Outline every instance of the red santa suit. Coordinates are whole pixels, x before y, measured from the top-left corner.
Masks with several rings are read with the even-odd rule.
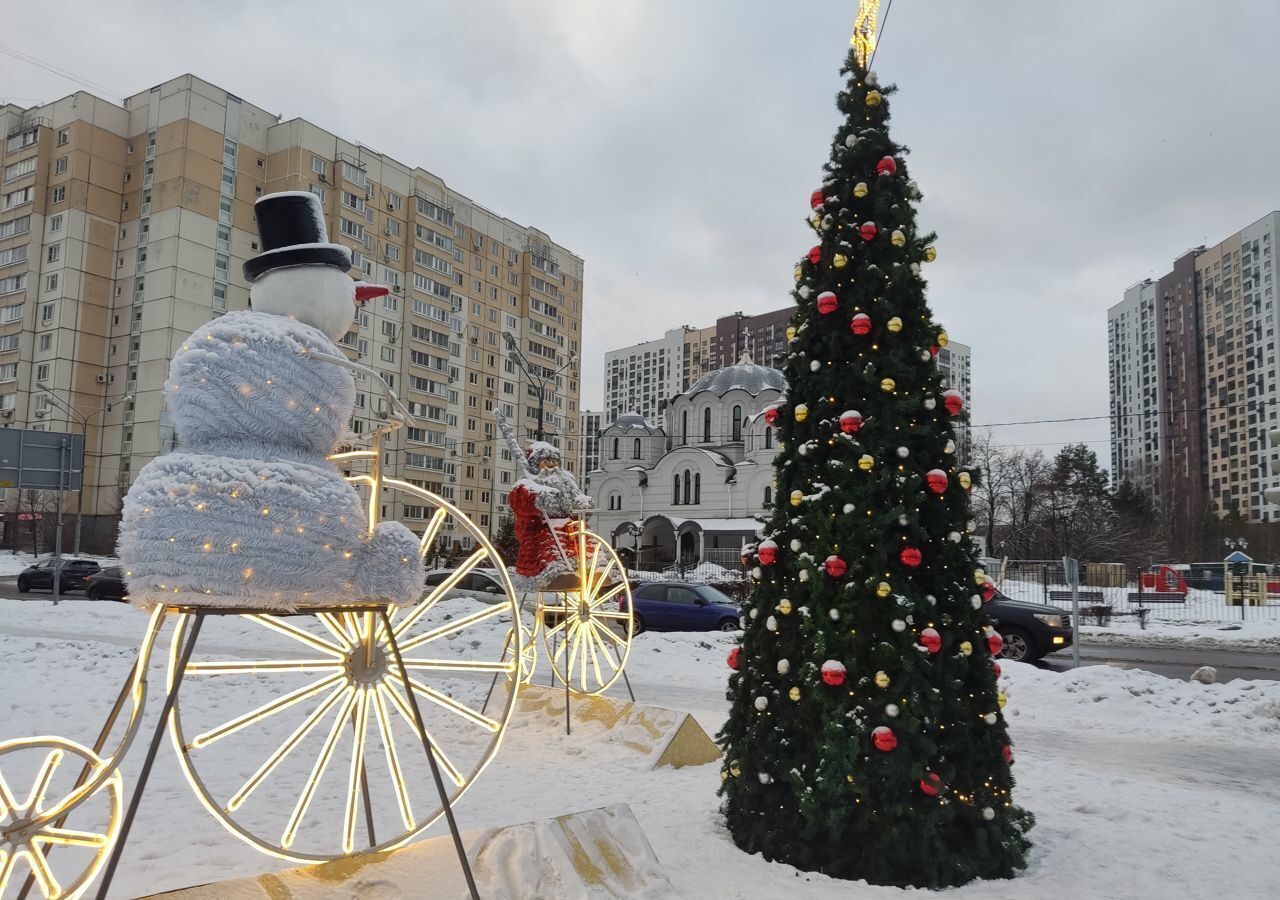
[[[519,546],[513,581],[521,590],[540,590],[558,576],[577,572],[578,516],[590,512],[593,506],[590,498],[581,492],[571,474],[558,466],[559,454],[552,445],[536,441],[530,449],[529,460],[535,471],[518,480],[508,495],[508,501],[515,518],[514,530]],[[538,469],[538,463],[549,459],[557,463],[556,468]]]

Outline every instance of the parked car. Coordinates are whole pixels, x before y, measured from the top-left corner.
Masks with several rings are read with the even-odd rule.
[[[1002,635],[1004,646],[1001,657],[1015,661],[1032,662],[1050,653],[1070,647],[1072,643],[1071,617],[1069,612],[1054,606],[1012,599],[1001,593],[984,606],[995,621],[996,630]]]
[[[59,593],[83,589],[88,578],[102,569],[96,561],[62,558]],[[25,593],[33,589],[53,590],[55,567],[55,559],[51,557],[25,568],[17,577],[17,588],[19,592]]]
[[[634,617],[634,632],[639,633],[646,630],[663,631],[736,631],[739,627],[739,610],[736,602],[720,591],[707,585],[663,581],[643,583],[633,589]],[[619,608],[625,611],[625,598],[619,598]]]
[[[457,597],[467,597],[492,600],[495,595],[505,593],[498,571],[491,569],[475,569],[463,576],[456,585],[449,589],[441,599],[451,599]],[[454,574],[454,570],[442,570],[430,570],[426,576],[426,590],[428,594]]]
[[[86,598],[93,601],[106,600],[123,601],[128,597],[127,587],[124,581],[122,568],[118,566],[113,566],[101,570],[88,578],[85,585],[85,592]]]

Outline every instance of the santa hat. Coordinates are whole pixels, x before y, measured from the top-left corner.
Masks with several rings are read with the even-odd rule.
[[[256,201],[254,211],[262,249],[261,253],[245,262],[243,268],[245,279],[251,283],[272,270],[303,265],[328,265],[346,271],[353,267],[351,252],[347,247],[329,242],[325,220],[319,198],[309,192],[280,192],[263,196]]]
[[[526,453],[529,463],[535,466],[545,460],[550,460],[558,463],[561,459],[561,455],[558,449],[553,445],[549,443],[540,441],[536,441],[531,443]]]

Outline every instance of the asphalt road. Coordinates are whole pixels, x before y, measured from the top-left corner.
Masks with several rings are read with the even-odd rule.
[[[1224,682],[1236,679],[1280,680],[1280,653],[1170,647],[1130,647],[1082,643],[1080,654],[1081,665],[1109,665],[1121,668],[1137,668],[1172,678],[1185,679],[1200,666],[1209,665],[1217,669],[1217,681]],[[25,595],[17,592],[15,577],[0,577],[0,601],[49,600],[53,595],[47,591],[33,591]],[[1038,664],[1043,668],[1055,671],[1067,671],[1073,666],[1070,650],[1049,655]],[[83,591],[75,591],[68,596],[83,599]]]

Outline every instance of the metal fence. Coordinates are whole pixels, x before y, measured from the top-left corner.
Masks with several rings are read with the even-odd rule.
[[[1185,594],[1157,589],[1158,580],[1151,575],[1152,569],[1132,567],[1117,563],[1093,563],[1081,565],[1080,606],[1082,624],[1106,624],[1117,618],[1135,619],[1141,624],[1151,621],[1222,623],[1280,619],[1280,581],[1260,577],[1245,584],[1236,583],[1232,591],[1189,586]],[[986,572],[994,578],[1002,593],[1011,598],[1062,607],[1069,605],[1069,591],[1061,560],[986,560]]]

